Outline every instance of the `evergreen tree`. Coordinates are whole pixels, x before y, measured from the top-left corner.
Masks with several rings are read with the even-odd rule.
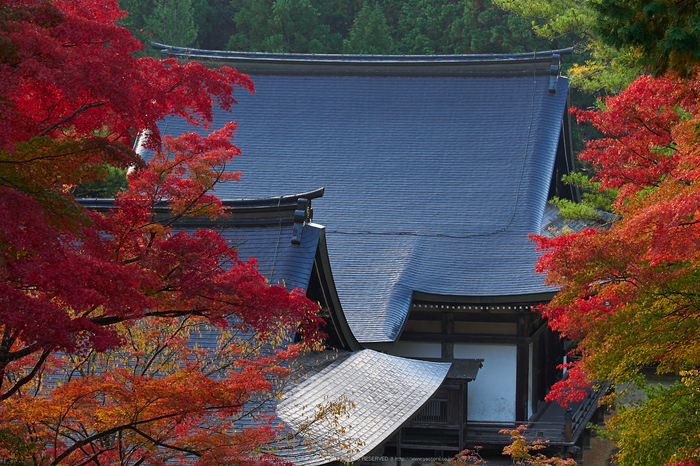
[[[145,22],[145,29],[153,34],[153,40],[170,45],[185,47],[197,46],[197,35],[198,29],[194,21],[194,14],[192,6],[192,0],[154,0],[153,9],[146,17]]]
[[[332,33],[329,25],[320,20],[320,12],[315,3],[310,0],[235,0],[231,3],[236,11],[234,19],[237,31],[229,40],[227,46],[228,50],[306,53],[330,53],[339,50],[343,37],[337,33]]]
[[[655,75],[662,75],[669,69],[686,78],[693,76],[700,56],[700,4],[696,1],[638,0],[631,0],[624,2],[605,0],[596,0],[588,3],[596,11],[594,29],[600,36],[603,42],[617,49],[634,49],[638,65],[650,71]]]
[[[450,29],[459,9],[457,2],[451,1],[421,0],[410,0],[406,1],[394,1],[392,10],[395,20],[395,37],[399,53],[415,55],[442,53],[451,48]]]
[[[450,53],[521,53],[552,48],[551,40],[538,37],[533,32],[529,21],[499,8],[490,1],[478,0],[462,0],[459,5],[460,9],[450,29],[450,42],[452,49],[444,51]]]
[[[228,39],[235,33],[235,28],[234,17],[235,11],[229,0],[192,0],[193,14],[193,18],[198,30],[197,42],[201,48],[212,50],[225,50]]]
[[[343,53],[368,54],[391,54],[394,50],[394,44],[386,18],[377,3],[371,8],[368,3],[365,3],[354,19],[353,25],[349,33],[349,38],[343,44]]]
[[[119,21],[147,45],[153,40],[180,45],[196,45],[202,48],[268,52],[412,54],[499,53],[523,52],[553,48],[552,40],[535,35],[530,22],[495,6],[492,0],[384,0],[380,2],[357,0],[188,0],[152,0],[120,0],[120,7],[130,14]],[[184,3],[192,3],[179,18],[181,25],[170,26],[169,11]],[[192,39],[192,29],[197,30],[197,39]]]
[[[88,182],[81,183],[70,191],[76,198],[113,198],[119,193],[125,191],[128,187],[128,182],[125,169],[104,165],[104,177],[95,179]]]
[[[420,55],[433,54],[504,53],[515,53],[551,49],[553,44],[551,39],[539,37],[535,34],[529,21],[524,20],[516,15],[499,8],[490,0],[386,0],[383,5],[396,47],[396,52],[402,54],[416,54]]]

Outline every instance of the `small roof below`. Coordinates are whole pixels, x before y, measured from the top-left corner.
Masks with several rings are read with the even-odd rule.
[[[548,203],[546,207],[542,222],[540,234],[545,237],[552,238],[567,232],[579,232],[586,228],[598,227],[602,224],[612,225],[618,218],[615,214],[603,211],[597,211],[599,218],[595,220],[577,219],[567,219],[562,216],[556,204]]]
[[[468,380],[475,380],[479,370],[483,365],[483,359],[463,359],[461,360],[452,360],[452,365],[448,373],[447,377],[450,378]]]
[[[287,457],[295,463],[312,466],[340,460],[348,462],[356,461],[371,452],[394,433],[405,422],[424,405],[438,388],[448,373],[451,364],[406,359],[366,349],[340,358],[284,395],[277,407],[277,416],[294,430],[304,430],[307,441],[307,448],[302,447],[288,453]],[[344,413],[340,413],[333,419],[316,423],[312,422],[318,406],[325,406],[343,399],[353,405]]]

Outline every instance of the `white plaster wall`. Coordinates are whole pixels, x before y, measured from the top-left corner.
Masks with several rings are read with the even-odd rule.
[[[514,422],[515,418],[516,384],[516,345],[477,344],[457,343],[454,347],[454,358],[471,358],[484,359],[483,366],[479,371],[476,379],[468,383],[468,420]]]
[[[415,342],[402,342],[400,341],[395,343],[393,347],[387,352],[392,355],[411,358],[441,358],[441,343]]]

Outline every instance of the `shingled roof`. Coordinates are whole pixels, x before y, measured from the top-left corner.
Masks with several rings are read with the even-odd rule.
[[[198,60],[213,66],[229,65],[251,75],[257,93],[238,93],[234,114],[216,111],[212,130],[233,119],[239,123],[235,141],[244,154],[231,164],[231,170],[242,171],[242,181],[221,186],[216,191],[221,198],[271,197],[325,187],[325,196],[314,204],[316,221],[325,225],[330,262],[343,311],[359,342],[392,342],[400,335],[414,291],[425,295],[476,298],[511,297],[554,293],[533,270],[538,254],[527,236],[540,230],[558,155],[562,156],[563,121],[568,92],[568,80],[558,75],[559,55],[568,50],[512,55],[411,57],[323,56],[228,53],[163,47],[164,55]],[[183,120],[169,119],[160,126],[163,133],[176,134],[192,130]]]
[[[439,387],[448,373],[451,364],[422,361],[393,356],[366,349],[361,351],[344,355],[317,374],[304,381],[283,396],[277,407],[277,415],[292,429],[304,432],[307,437],[307,446],[286,453],[295,463],[314,466],[340,459],[348,463],[357,461],[374,450],[391,436],[423,406]],[[323,406],[343,399],[353,405],[342,415],[313,425],[313,407]]]

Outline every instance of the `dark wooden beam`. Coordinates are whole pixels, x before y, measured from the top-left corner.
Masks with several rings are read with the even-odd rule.
[[[442,321],[444,315],[449,313],[453,315],[454,322],[474,322],[497,323],[517,323],[521,314],[495,314],[480,312],[477,313],[473,312],[466,313],[459,311],[446,311],[436,312],[411,310],[408,319],[410,321],[414,320],[419,321]]]
[[[425,304],[471,304],[485,305],[488,304],[525,305],[533,306],[545,302],[549,302],[557,292],[551,292],[512,296],[467,296],[445,295],[439,295],[420,292],[413,292],[413,298],[414,302]]]
[[[415,332],[403,332],[399,341],[430,342],[436,342],[440,343],[444,342],[457,343],[478,343],[501,344],[529,344],[533,339],[529,337],[521,337],[505,335],[490,335],[458,334],[447,335],[437,334],[427,334]]]
[[[442,314],[442,334],[447,336],[454,334],[454,314],[450,312]],[[454,357],[454,342],[448,341],[443,341],[441,345],[441,357],[450,359]]]

